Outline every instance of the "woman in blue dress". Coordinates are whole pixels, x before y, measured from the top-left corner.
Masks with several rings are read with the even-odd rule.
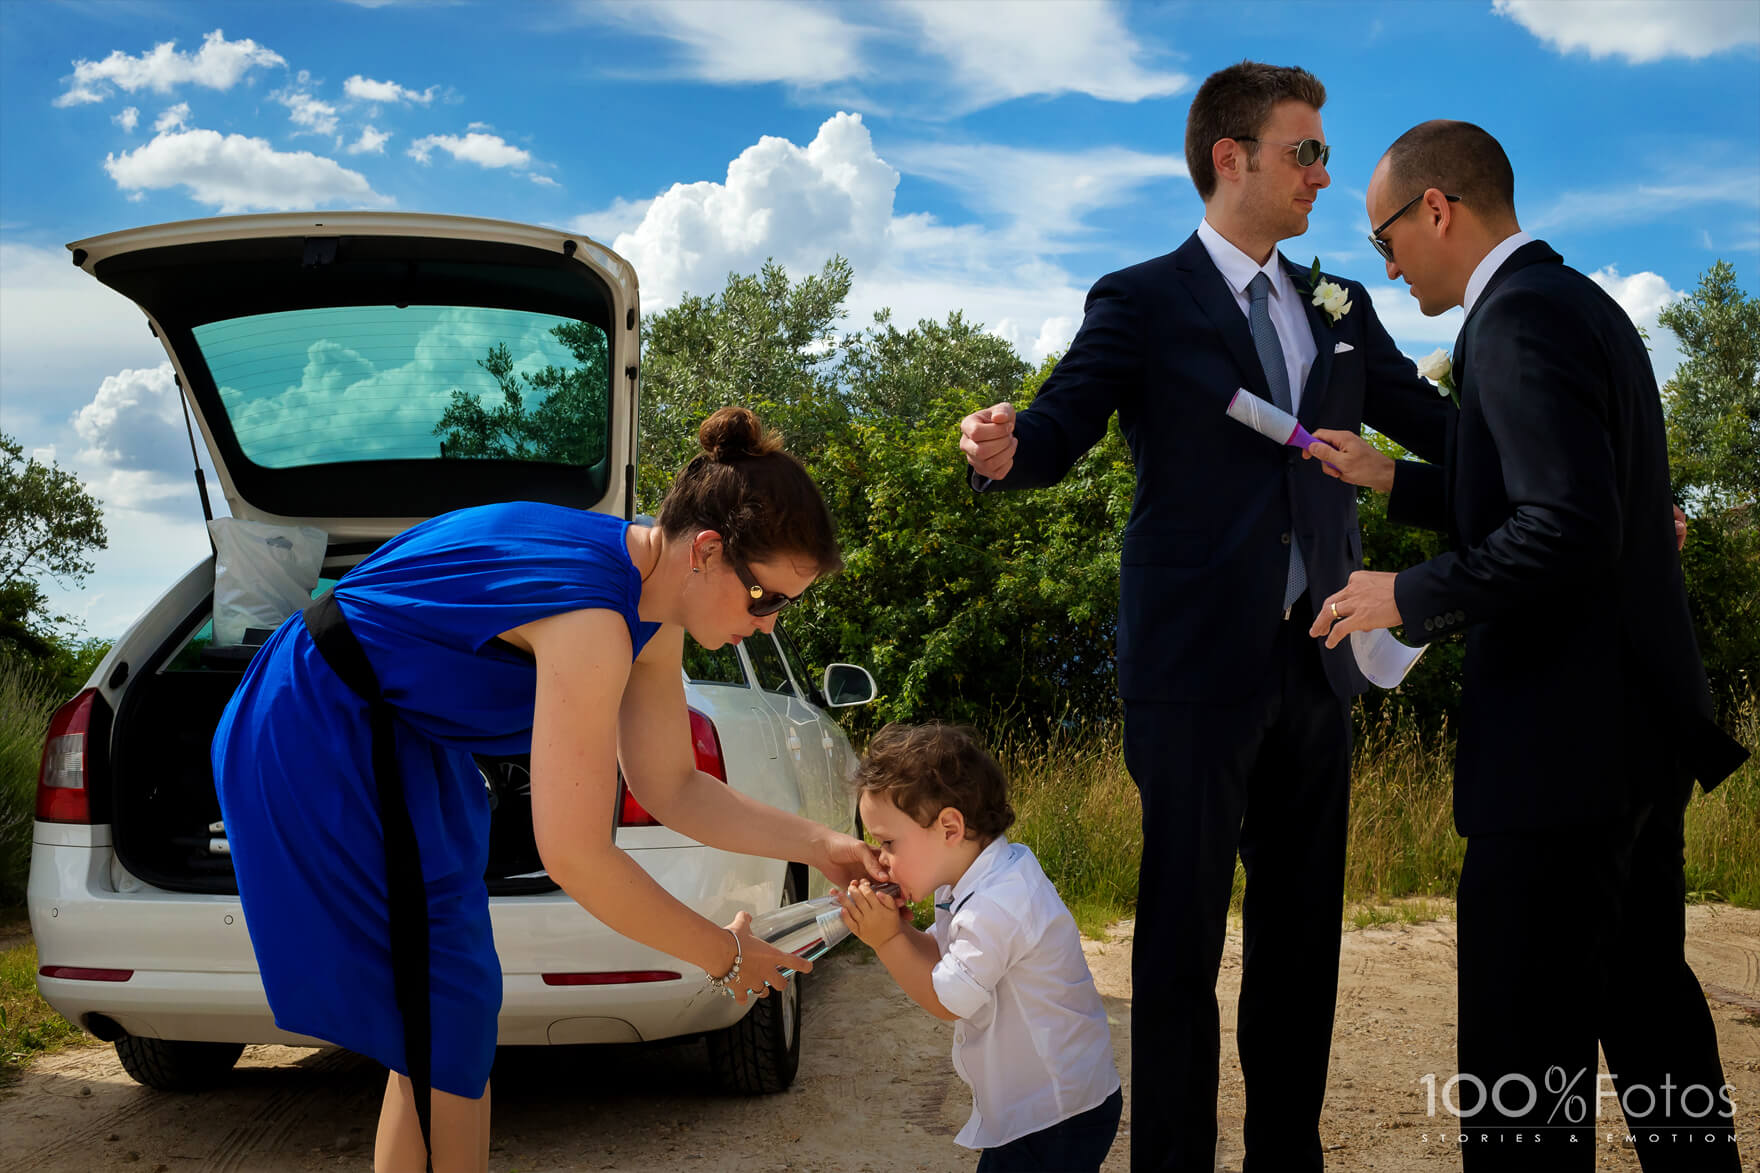
[[[530,753],[532,818],[537,847],[551,879],[607,927],[701,968],[732,998],[782,988],[787,972],[812,966],[748,935],[746,913],[719,927],[675,900],[612,841],[619,762],[635,798],[672,829],[722,850],[807,862],[840,884],[864,873],[885,879],[872,852],[858,840],[756,801],[695,770],[681,668],[685,632],[710,649],[774,627],[776,613],[841,563],[826,506],[806,471],[745,408],[721,408],[700,427],[701,452],[679,473],[652,527],[558,506],[522,502],[460,510],[410,528],[352,568],[328,595],[282,625],[254,659],[215,731],[212,762],[248,929],[277,1025],[369,1055],[391,1069],[375,1147],[377,1170],[433,1169],[487,1169],[489,1084],[502,988],[485,884],[490,806],[472,754]]]

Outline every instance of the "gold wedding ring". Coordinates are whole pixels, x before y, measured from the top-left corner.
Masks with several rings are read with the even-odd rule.
[[[1330,604],[1331,612],[1334,619],[1338,620],[1342,619],[1335,602]]]

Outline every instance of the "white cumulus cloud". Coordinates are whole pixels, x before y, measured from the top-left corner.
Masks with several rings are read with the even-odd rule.
[[[357,140],[347,146],[346,151],[351,154],[373,153],[382,155],[385,143],[393,136],[388,132],[381,132],[370,124],[363,127]]]
[[[1744,46],[1760,44],[1760,0],[1494,0],[1493,11],[1516,22],[1561,54],[1586,51],[1594,60],[1617,55],[1636,65],[1673,57],[1697,59]]]
[[[817,272],[834,252],[850,259],[855,272],[845,329],[861,329],[884,307],[902,327],[962,310],[968,321],[984,324],[1034,361],[1066,348],[1082,313],[1085,285],[1023,243],[1018,235],[993,232],[980,225],[945,225],[924,214],[898,215],[893,205],[899,171],[877,154],[861,116],[842,112],[825,121],[807,146],[765,136],[730,163],[724,180],[677,184],[650,201],[617,201],[604,210],[577,217],[571,226],[612,244],[640,273],[644,306],[652,311],[676,304],[683,294],[718,294],[730,272],[752,273],[773,258],[796,280]]]
[[[1192,78],[1179,72],[1153,70],[1142,62],[1148,51],[1127,28],[1120,8],[1111,4],[1042,3],[1035,0],[990,0],[984,3],[948,3],[943,0],[904,0],[903,5],[918,23],[927,49],[952,63],[954,80],[967,91],[967,105],[976,108],[1028,95],[1082,93],[1107,101],[1131,102],[1174,94],[1192,87]]]
[[[359,101],[378,103],[407,103],[429,105],[438,91],[438,86],[429,86],[426,90],[420,91],[404,87],[393,81],[380,81],[369,79],[357,74],[350,77],[344,82],[344,91],[347,97]]]
[[[307,87],[312,79],[303,70],[299,76],[299,86],[278,91],[271,96],[287,108],[291,120],[299,129],[295,134],[334,135],[338,126],[337,107],[318,99]]]
[[[177,52],[175,40],[163,42],[137,57],[115,50],[101,61],[77,60],[67,89],[53,104],[61,107],[104,101],[117,86],[131,94],[143,89],[166,95],[180,85],[191,84],[222,91],[231,89],[253,69],[286,65],[285,58],[250,39],[229,42],[219,28],[204,36],[202,47],[194,54]]]
[[[472,163],[488,169],[505,168],[524,170],[532,164],[532,155],[527,151],[508,143],[497,135],[473,130],[462,136],[448,135],[428,135],[414,141],[406,153],[420,163],[428,163],[434,149],[443,150],[457,160]]]
[[[724,182],[679,183],[653,200],[637,227],[617,237],[612,247],[634,264],[643,281],[646,301],[672,302],[683,292],[718,292],[730,270],[755,271],[770,256],[787,265],[796,277],[817,270],[833,252],[842,253],[859,267],[875,258],[885,239],[899,173],[874,153],[871,138],[859,115],[840,113],[827,120],[805,148],[779,137],[765,136],[729,164]]]
[[[1645,332],[1658,385],[1664,384],[1672,377],[1682,358],[1674,333],[1659,324],[1658,315],[1663,309],[1686,296],[1683,292],[1672,288],[1665,278],[1649,270],[1622,276],[1616,266],[1609,265],[1588,275],[1616,301],[1638,327]]]
[[[138,124],[139,116],[138,107],[128,106],[112,117],[112,121],[126,132],[132,134]]]
[[[653,200],[628,200],[618,196],[608,207],[574,217],[567,225],[571,230],[581,232],[598,241],[610,241],[627,232],[631,232],[642,223]]]
[[[356,206],[386,206],[394,201],[373,191],[365,177],[327,158],[304,151],[280,153],[264,140],[202,129],[163,132],[133,152],[106,155],[104,168],[121,189],[133,192],[185,187],[193,199],[225,213],[335,205]]]
[[[129,471],[156,470],[169,473],[188,464],[187,439],[180,459],[176,442],[183,430],[178,391],[169,361],[150,368],[126,369],[104,378],[92,400],[74,413],[73,426],[84,447],[79,455],[81,461]]]
[[[181,129],[186,126],[191,113],[188,103],[179,103],[162,111],[153,124],[156,133],[163,133],[170,130]]]

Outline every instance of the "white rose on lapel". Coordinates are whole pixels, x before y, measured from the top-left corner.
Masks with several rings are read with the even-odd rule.
[[[1440,385],[1442,381],[1451,374],[1451,363],[1448,351],[1443,348],[1439,348],[1416,363],[1418,372],[1424,378]]]
[[[1298,287],[1311,297],[1311,304],[1324,310],[1328,315],[1330,324],[1335,325],[1351,308],[1347,290],[1335,283],[1321,278],[1320,259],[1316,256],[1306,276],[1305,287],[1300,278],[1296,278]]]
[[[1458,407],[1460,406],[1459,394],[1453,379],[1451,355],[1445,349],[1439,348],[1416,363],[1419,375],[1437,385],[1439,395],[1449,399]]]
[[[1351,308],[1348,292],[1340,286],[1330,281],[1319,281],[1313,291],[1312,304],[1321,308],[1328,314],[1331,322],[1335,325]]]

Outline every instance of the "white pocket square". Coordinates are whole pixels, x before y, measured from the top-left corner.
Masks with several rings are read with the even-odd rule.
[[[1351,351],[1355,348],[1348,343],[1340,341],[1336,344],[1333,353],[1336,354],[1343,354]]]

